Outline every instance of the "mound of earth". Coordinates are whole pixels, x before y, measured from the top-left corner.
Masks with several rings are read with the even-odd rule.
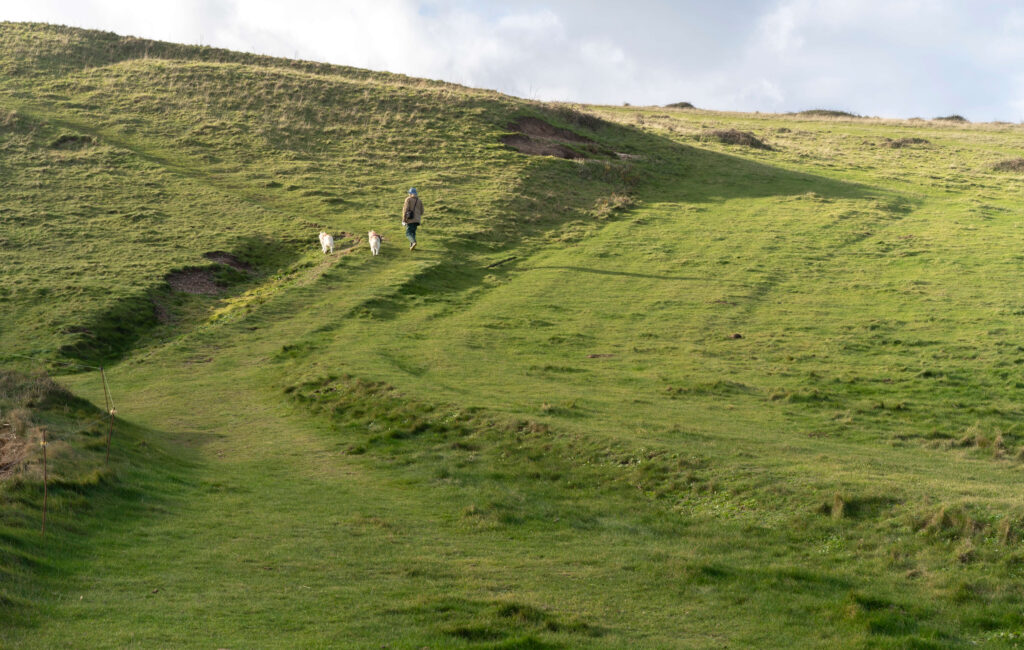
[[[230,253],[223,251],[213,251],[204,253],[203,258],[229,266],[237,270],[250,274],[255,273],[255,269],[249,264],[242,261]]]
[[[556,127],[538,118],[527,117],[519,120],[509,125],[509,129],[522,133],[529,136],[559,140],[568,142],[585,143],[589,143],[593,141],[585,137],[563,128]]]
[[[993,165],[993,169],[997,171],[1001,171],[1024,172],[1024,158],[1015,158],[1011,159],[1007,159]]]
[[[883,145],[890,148],[902,148],[917,145],[926,145],[931,143],[927,139],[916,137],[910,137],[906,138],[902,138],[894,140],[887,138]]]
[[[696,108],[692,103],[688,102],[678,102],[674,103],[671,103],[664,106],[668,108],[690,109],[694,109]]]
[[[822,109],[811,109],[798,112],[798,115],[805,116],[843,118],[857,118],[861,116],[846,111]]]
[[[577,109],[569,105],[561,105],[553,108],[550,112],[559,120],[565,123],[595,131],[610,124],[610,123],[600,117]]]
[[[521,134],[513,134],[502,137],[502,143],[524,154],[551,156],[568,159],[582,158],[582,155],[557,142],[542,140],[537,140]]]
[[[221,293],[224,289],[216,283],[213,272],[207,269],[188,269],[169,273],[165,279],[169,286],[176,291],[192,294],[204,294],[213,295]]]
[[[72,150],[79,149],[96,144],[96,140],[92,136],[77,134],[63,134],[56,138],[51,144],[51,148],[63,150]]]
[[[602,153],[601,147],[595,141],[563,128],[557,127],[537,118],[531,117],[524,117],[508,125],[508,130],[515,132],[501,138],[502,143],[522,153],[533,155],[546,155],[569,159],[578,159],[587,157],[579,149],[593,153]],[[578,149],[568,145],[576,145]]]
[[[733,129],[728,130],[714,130],[705,132],[705,136],[715,138],[721,142],[727,144],[741,145],[764,150],[771,150],[771,146],[759,139],[754,134]]]

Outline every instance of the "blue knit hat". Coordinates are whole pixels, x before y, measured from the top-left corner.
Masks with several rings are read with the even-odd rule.
[[[417,193],[417,191],[415,187],[409,189],[408,193],[412,195],[416,195]]]

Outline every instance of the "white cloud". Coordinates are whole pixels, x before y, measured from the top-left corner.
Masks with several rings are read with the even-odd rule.
[[[697,0],[632,0],[628,3],[595,3],[578,0],[532,0],[508,4],[490,0],[184,0],[164,4],[119,0],[0,0],[0,19],[46,21],[184,43],[199,43],[285,57],[296,57],[457,82],[539,99],[636,104],[690,101],[699,106],[735,110],[798,110],[817,107],[838,108],[866,114],[930,115],[973,110],[982,118],[1020,119],[1019,92],[1011,81],[1024,65],[1024,11],[1007,3],[974,3],[967,0],[724,0],[716,4]]]
[[[602,66],[613,66],[627,64],[627,56],[621,48],[607,41],[586,41],[579,46],[579,53],[584,61],[588,61],[592,64]]]
[[[764,17],[759,28],[760,36],[766,49],[779,53],[784,53],[800,49],[803,44],[803,39],[798,33],[798,15],[795,7],[791,4],[781,6]]]
[[[546,34],[564,37],[564,28],[558,15],[549,9],[533,13],[525,13],[503,16],[497,21],[498,28],[503,30],[524,32],[528,34]]]

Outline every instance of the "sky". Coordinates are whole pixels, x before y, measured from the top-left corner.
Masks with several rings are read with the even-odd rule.
[[[772,112],[830,109],[871,116],[928,118],[958,114],[974,121],[1024,122],[1024,2],[1009,0],[647,0],[475,0],[0,0],[0,20],[46,22],[115,32],[119,34],[360,67],[448,81],[536,100],[605,104],[660,105],[685,101],[707,109]]]

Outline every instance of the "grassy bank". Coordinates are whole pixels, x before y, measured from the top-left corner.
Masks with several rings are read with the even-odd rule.
[[[1019,173],[996,168],[1024,151],[1024,130],[1012,125],[720,113],[682,109],[545,105],[440,83],[50,27],[3,24],[0,94],[3,272],[0,359],[13,368],[26,356],[105,365],[119,409],[111,467],[102,469],[87,437],[69,443],[95,478],[72,487],[45,540],[37,536],[39,480],[4,480],[0,642],[16,647],[161,645],[415,647],[949,646],[1014,643],[1024,631],[1019,607],[1024,507],[1016,487],[1022,468],[1021,226]],[[418,249],[410,253],[396,221],[407,187],[417,186],[428,210]],[[103,407],[95,372],[59,376],[75,393]],[[383,256],[371,257],[362,238],[371,227],[385,234]],[[324,257],[315,240],[321,228],[335,233],[339,252]],[[43,422],[52,408],[24,405],[24,420]],[[75,401],[82,412],[52,430],[72,430],[91,407]],[[212,289],[188,294],[181,279]]]

